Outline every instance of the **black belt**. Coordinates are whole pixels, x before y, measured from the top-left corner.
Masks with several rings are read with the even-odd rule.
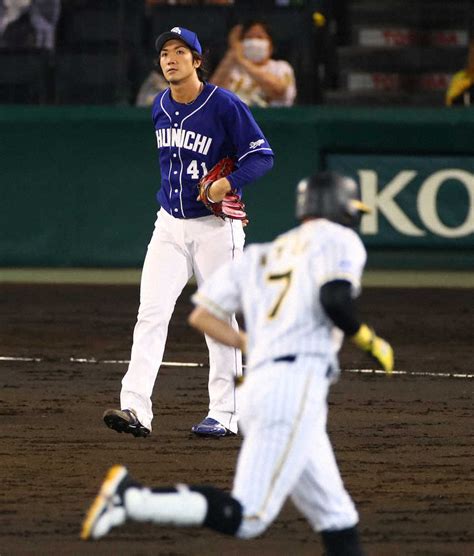
[[[292,354],[290,355],[283,356],[273,359],[273,362],[293,362],[296,360],[297,356],[297,355]]]

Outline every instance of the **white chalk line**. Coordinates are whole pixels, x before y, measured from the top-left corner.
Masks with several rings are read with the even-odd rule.
[[[106,359],[102,360],[94,358],[74,357],[70,357],[66,359],[50,359],[38,357],[27,357],[5,356],[0,356],[0,361],[11,362],[42,362],[46,361],[50,362],[61,361],[65,361],[73,363],[88,364],[127,364],[131,361],[123,359]],[[394,370],[392,375],[419,376],[442,378],[474,379],[474,373],[435,372],[421,371]],[[163,361],[161,367],[168,367],[203,368],[208,366],[207,364],[195,362],[181,362]],[[382,375],[386,374],[384,370],[375,369],[343,369],[342,371],[348,373],[365,374]]]

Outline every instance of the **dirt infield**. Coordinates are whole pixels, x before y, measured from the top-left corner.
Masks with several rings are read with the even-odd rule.
[[[318,537],[289,503],[263,538],[242,542],[207,531],[163,529],[148,525],[128,525],[98,543],[83,543],[78,538],[81,519],[109,464],[125,463],[137,479],[154,485],[178,482],[211,483],[229,489],[241,437],[212,440],[193,437],[188,429],[205,415],[207,403],[207,368],[162,368],[153,397],[156,417],[152,437],[138,440],[106,429],[101,420],[103,409],[116,406],[125,364],[72,363],[69,358],[128,359],[138,300],[137,286],[61,286],[0,284],[1,321],[0,356],[37,357],[39,362],[0,361],[1,484],[0,523],[0,555],[47,554],[76,555],[312,555],[322,553]],[[389,379],[376,375],[345,373],[330,395],[329,429],[344,479],[361,513],[361,532],[368,555],[470,555],[474,554],[472,461],[472,400],[473,378],[441,377],[440,373],[473,374],[472,328],[474,313],[474,290],[413,289],[366,289],[362,298],[363,315],[396,347],[396,369],[427,374],[406,374]],[[184,323],[189,309],[189,289],[184,292],[172,320],[165,360],[207,363],[204,341]],[[346,346],[340,356],[343,369],[371,368],[364,355]]]

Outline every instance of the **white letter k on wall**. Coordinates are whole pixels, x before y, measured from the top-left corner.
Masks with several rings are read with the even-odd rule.
[[[404,189],[407,184],[417,175],[417,172],[412,170],[405,170],[398,173],[385,187],[382,192],[378,193],[378,177],[376,172],[372,170],[358,170],[361,187],[362,200],[372,209],[372,212],[363,216],[361,223],[361,233],[368,235],[374,235],[378,233],[379,223],[379,212],[383,214],[388,221],[396,230],[405,235],[412,236],[423,236],[427,233],[415,225],[400,208],[394,199],[397,194]]]

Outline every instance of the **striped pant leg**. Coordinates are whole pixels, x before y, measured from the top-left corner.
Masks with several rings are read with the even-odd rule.
[[[315,531],[338,530],[354,527],[358,522],[358,514],[351,498],[344,486],[328,435],[325,431],[318,438],[317,442],[311,445],[311,452],[310,457],[293,490],[291,498],[295,505],[307,519],[310,524]]]
[[[244,433],[245,437],[239,456],[233,491],[233,496],[243,505],[244,517],[237,535],[242,538],[250,538],[261,534],[276,517],[286,499],[293,489],[309,460],[311,452],[310,446],[319,430],[324,430],[325,420],[325,401],[329,382],[318,369],[292,368],[292,364],[280,364],[269,373],[263,372],[259,379],[260,388],[255,382],[244,386],[252,387],[248,400],[242,404]]]

